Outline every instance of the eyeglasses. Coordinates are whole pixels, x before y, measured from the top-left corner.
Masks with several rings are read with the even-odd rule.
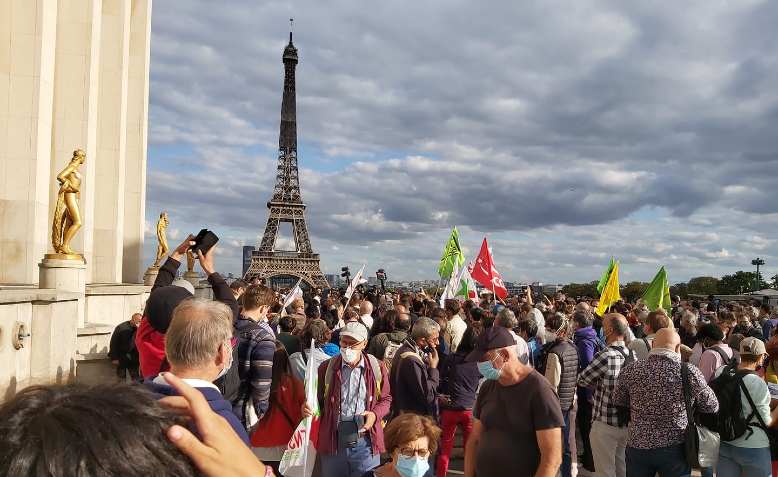
[[[400,449],[400,454],[406,457],[410,458],[414,457],[414,455],[420,458],[427,458],[430,454],[429,449],[421,449],[405,448]]]

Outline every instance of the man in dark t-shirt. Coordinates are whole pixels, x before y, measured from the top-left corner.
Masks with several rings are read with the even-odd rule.
[[[487,379],[481,387],[473,412],[473,429],[468,440],[465,453],[465,477],[480,477],[505,476],[508,468],[511,476],[556,476],[562,460],[562,429],[564,422],[557,396],[546,379],[532,368],[519,362],[514,339],[504,327],[493,327],[484,331],[479,339],[479,344],[467,359],[478,363],[479,372]]]

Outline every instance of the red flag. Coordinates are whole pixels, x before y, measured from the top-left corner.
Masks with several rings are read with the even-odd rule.
[[[472,278],[489,290],[493,290],[497,296],[504,299],[508,294],[507,290],[499,273],[496,269],[489,250],[486,238],[484,238],[479,254],[474,262],[472,263],[469,271]]]

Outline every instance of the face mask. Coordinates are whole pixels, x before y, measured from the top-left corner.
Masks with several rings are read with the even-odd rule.
[[[477,365],[478,369],[482,376],[488,380],[498,380],[501,374],[501,370],[494,367],[491,361],[486,361],[484,362],[478,362]]]
[[[230,345],[229,352],[229,357],[227,362],[224,368],[222,368],[217,376],[214,380],[215,381],[226,375],[230,368],[231,368],[233,362],[233,358],[232,349]]]
[[[397,463],[395,467],[398,473],[403,477],[421,477],[428,471],[429,467],[427,459],[416,457],[407,457],[401,454],[400,453]]]
[[[349,348],[341,348],[340,352],[344,361],[348,363],[352,363],[356,361],[359,355],[359,351]]]

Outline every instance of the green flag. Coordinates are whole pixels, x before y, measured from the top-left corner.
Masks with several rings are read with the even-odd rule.
[[[463,253],[460,246],[459,235],[456,227],[454,227],[444,249],[439,265],[438,272],[441,278],[450,278],[454,269],[454,263],[456,262],[460,270],[465,261]]]
[[[669,287],[666,270],[662,266],[656,275],[645,291],[641,299],[648,307],[651,312],[661,308],[665,309],[669,314],[672,308],[670,297]]]
[[[609,279],[611,273],[615,265],[614,257],[611,257],[608,267],[601,276],[599,281],[597,285],[597,289],[598,293],[602,293],[602,292],[606,285]]]

